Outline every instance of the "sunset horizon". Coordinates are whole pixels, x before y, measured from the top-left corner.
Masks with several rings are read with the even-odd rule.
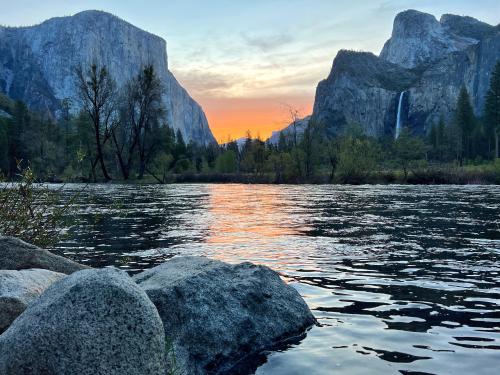
[[[0,375],[69,375],[73,374],[132,375],[312,375],[452,374],[497,375],[500,359],[500,0],[46,0],[0,0],[0,235]]]
[[[227,0],[211,3],[195,0],[179,3],[148,2],[148,7],[115,1],[100,2],[96,0],[70,2],[55,0],[50,7],[27,0],[30,6],[23,12],[16,12],[16,6],[8,7],[0,17],[0,24],[16,26],[38,24],[51,17],[72,15],[87,9],[97,9],[109,12],[134,25],[163,38],[167,43],[168,65],[180,83],[203,108],[215,139],[220,143],[246,136],[248,130],[255,137],[267,138],[290,123],[286,108],[293,107],[302,116],[311,115],[317,84],[328,76],[332,62],[340,49],[367,51],[379,55],[385,41],[390,37],[393,17],[399,12],[412,7],[412,1],[362,1],[363,6],[354,8],[346,1],[294,1],[292,21],[282,15],[289,5],[283,0],[233,3]],[[467,14],[495,25],[496,15],[486,11],[487,5],[477,8],[466,1],[422,3],[418,8],[439,18],[443,13]],[[335,20],[329,20],[324,14],[335,14]],[[153,6],[158,9],[153,15],[147,10]]]

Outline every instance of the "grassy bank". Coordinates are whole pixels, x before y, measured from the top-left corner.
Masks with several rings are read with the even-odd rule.
[[[440,165],[417,168],[409,171],[406,180],[403,171],[396,169],[389,169],[373,171],[360,175],[342,176],[334,175],[333,179],[329,173],[319,173],[309,178],[277,178],[276,173],[193,173],[169,174],[165,179],[165,183],[235,183],[258,184],[426,184],[430,185],[439,184],[465,185],[470,184],[500,184],[500,162],[459,167],[452,165]],[[127,183],[159,183],[152,177],[147,175],[141,180],[131,180]]]

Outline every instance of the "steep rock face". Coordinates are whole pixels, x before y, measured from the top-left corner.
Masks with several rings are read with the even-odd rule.
[[[347,124],[354,123],[362,124],[367,134],[373,136],[380,136],[390,131],[396,117],[397,103],[399,97],[398,93],[408,89],[416,80],[417,76],[414,72],[404,69],[397,65],[380,59],[373,54],[348,51],[340,51],[334,61],[330,75],[327,79],[318,84],[312,119],[317,122],[328,124],[335,124],[335,129],[339,131]]]
[[[409,68],[413,68],[423,63],[434,61],[452,52],[462,50],[478,42],[477,39],[468,38],[452,33],[450,29],[445,27],[431,15],[413,10],[408,10],[397,15],[395,19],[391,38],[386,42],[380,55],[381,59]]]
[[[480,40],[486,36],[491,35],[495,33],[495,28],[488,24],[480,21],[474,18],[466,16],[459,16],[451,14],[445,14],[441,16],[440,22],[445,30],[450,33],[460,36],[477,40]]]
[[[464,85],[469,91],[476,114],[482,113],[484,106],[484,98],[489,85],[490,75],[496,62],[500,57],[500,29],[468,17],[444,15],[439,22],[433,16],[415,11],[406,11],[396,16],[392,38],[385,44],[380,57],[365,53],[341,51],[335,59],[329,77],[318,84],[312,120],[324,122],[338,132],[348,123],[360,123],[368,135],[377,136],[393,134],[396,123],[398,100],[404,91],[401,116],[403,125],[411,128],[417,133],[424,134],[442,115],[447,122],[451,121],[460,89]]]
[[[202,109],[179,84],[169,70],[166,49],[166,42],[161,38],[144,31],[108,13],[97,11],[85,11],[70,17],[54,18],[32,27],[9,28],[0,28],[0,89],[12,98],[24,100],[30,107],[40,110],[53,112],[57,110],[62,99],[76,97],[74,71],[75,67],[96,61],[107,66],[119,87],[136,75],[145,64],[153,64],[165,88],[164,102],[167,110],[167,123],[175,129],[180,129],[185,139],[205,143],[214,141]]]

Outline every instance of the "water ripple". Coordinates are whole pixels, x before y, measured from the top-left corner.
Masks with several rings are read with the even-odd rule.
[[[192,184],[163,186],[93,185],[80,197],[76,224],[67,230],[68,236],[57,248],[61,253],[93,266],[113,265],[134,273],[157,264],[175,255],[204,255],[230,262],[251,261],[267,265],[275,269],[302,294],[318,319],[320,326],[313,328],[302,342],[274,352],[264,353],[256,370],[257,374],[329,374],[336,372],[351,374],[448,374],[456,373],[496,374],[500,364],[500,188],[493,186],[310,186],[223,185]],[[64,191],[80,191],[80,185],[67,185]]]

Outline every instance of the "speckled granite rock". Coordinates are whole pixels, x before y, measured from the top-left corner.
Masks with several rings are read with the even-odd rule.
[[[80,374],[85,375],[142,374],[165,374],[165,337],[162,323],[155,307],[141,288],[136,285],[125,272],[114,269],[91,269],[77,272],[56,282],[28,307],[0,337],[0,373],[6,375],[29,374]]]
[[[90,267],[75,262],[69,259],[53,254],[45,249],[41,249],[16,238],[7,236],[0,236],[0,270],[16,270],[36,268],[49,270],[66,274],[70,274],[79,270],[85,269]]]
[[[176,257],[159,266],[143,272],[133,277],[139,286],[143,288],[156,306],[163,322],[166,334],[173,342],[179,374],[230,373],[233,366],[247,356],[254,354],[278,342],[303,333],[315,320],[308,307],[297,291],[283,282],[277,273],[266,267],[247,263],[232,265],[202,257]]]
[[[21,271],[11,270],[0,270],[0,334],[25,310],[28,305],[42,294],[51,284],[67,275],[50,271],[42,269],[30,269]]]

